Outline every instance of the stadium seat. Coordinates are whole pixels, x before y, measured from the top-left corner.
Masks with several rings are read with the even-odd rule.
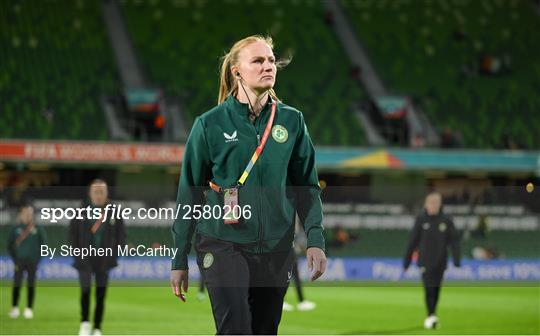
[[[150,79],[163,86],[169,95],[181,97],[185,103],[184,109],[190,121],[216,104],[219,80],[219,59],[236,41],[249,35],[269,33],[273,36],[278,57],[286,57],[290,50],[294,58],[284,71],[279,72],[276,88],[279,97],[286,103],[297,108],[303,112],[314,142],[320,145],[361,145],[365,142],[360,123],[350,110],[351,105],[362,99],[365,94],[350,74],[350,63],[331,27],[325,23],[323,6],[317,0],[271,1],[235,0],[223,1],[189,1],[185,0],[151,1],[135,1],[127,0],[122,2],[125,19],[142,64]]]
[[[426,1],[342,0],[342,4],[361,41],[366,47],[382,79],[391,90],[411,96],[424,110],[432,122],[441,130],[447,128],[460,132],[465,147],[488,148],[504,147],[505,137],[509,136],[524,148],[540,148],[540,96],[538,92],[540,85],[540,46],[530,34],[540,31],[540,20],[530,1],[483,0]],[[482,74],[482,63],[484,58],[495,64],[496,73]]]
[[[99,103],[100,96],[115,93],[120,89],[112,52],[100,11],[99,2],[84,0],[69,1],[53,0],[46,1],[31,0],[29,1],[4,1],[0,2],[0,98],[2,104],[0,116],[0,138],[54,139],[79,139],[102,140],[107,138],[107,129],[104,116]]]

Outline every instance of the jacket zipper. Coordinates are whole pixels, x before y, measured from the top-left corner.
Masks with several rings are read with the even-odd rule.
[[[260,190],[258,195],[259,197],[260,210],[259,211],[259,241],[258,252],[262,254],[262,244],[264,233],[264,222],[265,218],[264,213],[264,209],[262,199],[263,189],[262,182],[263,178],[262,175],[263,171],[261,165],[259,165],[259,186]]]
[[[262,195],[262,178],[261,176],[262,172],[262,168],[260,164],[258,166],[259,173],[258,180],[259,189],[258,196],[258,203],[259,225],[258,236],[257,249],[258,253],[262,253],[263,226],[263,220],[262,212],[263,210],[261,193]],[[260,134],[261,116],[258,116],[258,126],[253,125],[256,131],[257,137],[257,144],[260,145]]]

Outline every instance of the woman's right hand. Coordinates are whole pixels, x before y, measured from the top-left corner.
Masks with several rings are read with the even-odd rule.
[[[172,270],[170,280],[172,289],[174,295],[178,297],[185,303],[186,300],[184,293],[187,293],[188,289],[188,270]]]

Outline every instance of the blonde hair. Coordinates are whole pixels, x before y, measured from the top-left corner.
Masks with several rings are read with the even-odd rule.
[[[231,72],[231,67],[237,64],[240,51],[244,48],[253,43],[260,41],[267,43],[270,48],[273,49],[273,40],[270,36],[252,35],[237,41],[225,55],[221,58],[220,73],[220,82],[218,98],[218,104],[221,104],[231,93],[236,94],[238,87],[237,81],[236,81]],[[278,69],[282,68],[290,62],[290,58],[276,61],[276,65]],[[272,98],[276,100],[279,100],[274,90],[270,88],[269,93]]]

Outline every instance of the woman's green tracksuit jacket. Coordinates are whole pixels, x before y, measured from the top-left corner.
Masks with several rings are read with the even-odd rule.
[[[239,178],[244,171],[262,137],[271,113],[271,98],[253,123],[249,119],[248,105],[241,103],[231,94],[225,101],[196,119],[185,147],[177,198],[177,215],[172,228],[173,241],[178,253],[172,263],[172,270],[188,270],[187,256],[190,252],[193,233],[196,229],[199,234],[239,244],[246,252],[263,253],[285,251],[292,247],[295,228],[295,212],[299,217],[307,235],[309,247],[325,248],[322,221],[321,193],[315,163],[315,151],[301,112],[278,101],[272,129],[262,153],[243,186],[239,188],[238,196],[245,218],[241,218],[237,224],[225,224],[223,218],[224,212],[223,193],[218,193],[208,187],[209,180],[224,188],[235,186]]]

